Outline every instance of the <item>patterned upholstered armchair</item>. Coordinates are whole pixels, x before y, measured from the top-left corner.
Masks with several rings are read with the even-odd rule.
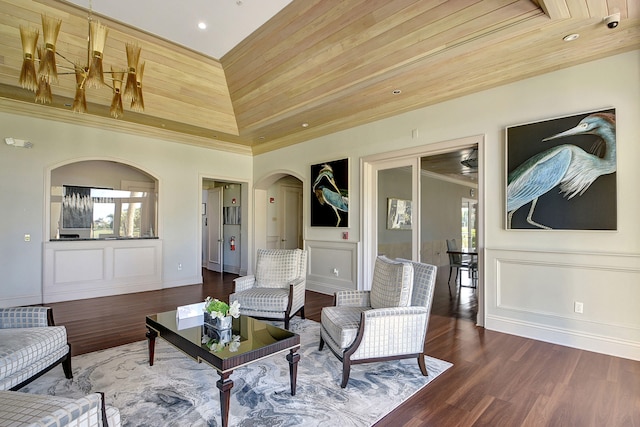
[[[70,346],[67,341],[67,335],[65,326],[55,326],[51,308],[43,307],[15,307],[13,308],[0,308],[0,390],[17,390],[57,365],[62,364],[66,378],[72,378]]]
[[[41,395],[10,391],[0,391],[0,426],[53,427],[121,427],[120,413],[117,408],[105,405],[103,393],[95,392],[77,399],[50,395]]]
[[[376,259],[371,291],[338,291],[335,296],[335,306],[322,308],[321,317],[321,333],[319,349],[323,349],[325,342],[343,364],[343,370],[341,388],[346,387],[349,379],[351,365],[363,363],[416,357],[423,376],[428,375],[424,355],[425,340],[434,291],[437,267],[431,265],[403,260],[392,260],[382,256]]]
[[[228,297],[230,304],[237,300],[240,304],[240,313],[259,319],[273,319],[284,320],[284,327],[288,330],[290,320],[298,311],[303,319],[304,313],[307,261],[307,252],[300,249],[289,250],[283,249],[258,249],[255,275],[246,276],[235,279],[235,292]]]

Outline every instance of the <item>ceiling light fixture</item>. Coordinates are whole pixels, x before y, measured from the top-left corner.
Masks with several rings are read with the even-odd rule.
[[[207,28],[207,24],[204,22],[199,22],[198,24],[198,28],[202,30],[205,30]]]
[[[402,93],[403,92],[399,89],[396,89],[392,91],[392,94],[397,95]]]
[[[563,41],[568,42],[573,41],[579,38],[579,34],[575,33],[567,35],[564,38],[563,36]]]
[[[302,122],[302,127],[305,128],[309,127],[309,123],[305,123],[307,122],[303,123]]]
[[[469,155],[469,156],[460,162],[463,166],[473,169],[477,169],[478,165],[477,152],[477,148],[474,148]]]
[[[87,109],[85,92],[87,88],[111,88],[113,95],[110,113],[115,119],[123,115],[123,99],[130,101],[131,110],[144,111],[142,91],[142,79],[145,62],[139,62],[141,48],[136,44],[126,42],[127,69],[115,69],[111,66],[110,71],[103,71],[103,54],[109,28],[92,19],[92,4],[90,0],[88,18],[88,42],[86,64],[71,60],[55,50],[62,19],[41,15],[44,42],[43,46],[37,46],[39,29],[21,25],[20,30],[23,52],[23,61],[19,81],[22,87],[35,92],[35,101],[45,104],[52,103],[51,82],[58,82],[58,75],[76,75],[76,90],[72,108],[76,112],[85,113]],[[55,61],[59,58],[63,60],[61,65]],[[110,79],[110,83],[105,82],[105,76]],[[38,68],[36,72],[36,62],[38,62]]]

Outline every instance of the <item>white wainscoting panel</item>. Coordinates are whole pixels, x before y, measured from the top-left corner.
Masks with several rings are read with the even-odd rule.
[[[305,248],[308,252],[308,260],[307,289],[322,293],[331,295],[340,290],[353,290],[358,289],[358,258],[359,246],[357,242],[339,242],[311,241],[307,240],[305,243]]]
[[[486,249],[486,328],[587,350],[633,359],[640,360],[640,311],[637,306],[640,299],[640,256],[625,254],[562,253],[555,252]],[[582,303],[583,313],[575,312],[575,302]]]
[[[138,247],[114,248],[114,263],[113,261],[114,272],[113,277],[118,279],[147,276],[153,276],[158,269],[157,260],[157,248],[152,246],[146,247]]]
[[[162,241],[158,239],[132,239],[130,240],[102,240],[45,242],[43,254],[43,302],[47,303],[106,296],[158,289],[162,289]]]
[[[81,281],[93,281],[105,279],[104,270],[104,248],[97,249],[63,250],[54,252],[54,283],[63,284]],[[67,266],[74,266],[74,268],[64,268]]]

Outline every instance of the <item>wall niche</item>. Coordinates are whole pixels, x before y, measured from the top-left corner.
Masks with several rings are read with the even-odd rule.
[[[105,160],[89,160],[66,164],[51,171],[50,206],[50,240],[75,240],[130,239],[157,238],[157,208],[158,180],[144,171],[127,164]]]

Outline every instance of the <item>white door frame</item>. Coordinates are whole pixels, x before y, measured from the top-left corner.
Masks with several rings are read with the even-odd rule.
[[[253,199],[248,196],[254,192],[250,181],[232,177],[204,174],[200,173],[198,179],[199,203],[197,207],[198,211],[198,217],[201,218],[202,214],[202,203],[207,203],[203,196],[203,184],[204,180],[238,184],[242,185],[241,190],[240,200],[242,224],[242,232],[240,237],[241,267],[240,275],[247,275],[247,266],[250,259],[250,255],[253,251],[253,242],[248,238],[253,232],[252,226],[253,222]],[[198,266],[202,263],[203,255],[202,239],[203,227],[203,222],[200,218],[197,225],[197,235],[201,237],[197,241]],[[202,275],[200,279],[202,283]]]
[[[224,274],[224,239],[222,213],[223,199],[224,191],[223,187],[216,187],[207,190],[207,209],[206,216],[208,224],[208,242],[206,262],[206,268],[211,271],[218,272]],[[212,249],[215,249],[217,257],[212,260]]]
[[[478,309],[477,324],[483,327],[485,314],[484,301],[484,256],[483,252],[484,244],[485,215],[484,210],[484,167],[485,135],[477,135],[458,139],[440,142],[396,151],[377,154],[361,158],[360,163],[362,173],[361,192],[362,219],[361,223],[362,249],[362,279],[358,287],[364,288],[371,283],[375,259],[377,255],[377,182],[377,172],[382,169],[386,169],[395,165],[417,164],[420,171],[419,163],[421,157],[440,154],[478,144],[478,192],[477,227],[477,242],[479,270],[478,287]],[[419,173],[414,173],[412,193],[415,207],[413,211],[419,216],[419,203],[415,203],[419,200]],[[419,259],[419,251],[415,244],[419,236],[419,226],[414,228],[412,235],[414,242],[412,250],[413,259]]]
[[[412,188],[411,192],[412,208],[412,213],[414,218],[420,218],[420,204],[418,203],[420,191],[420,184],[419,174],[414,172],[420,169],[419,156],[405,156],[398,158],[383,159],[370,163],[370,178],[372,193],[367,193],[376,196],[369,199],[367,207],[362,210],[368,214],[371,225],[365,229],[372,231],[370,238],[371,245],[369,248],[371,252],[364,251],[365,254],[369,253],[367,259],[371,264],[371,269],[365,266],[364,275],[364,280],[360,284],[364,290],[370,290],[371,276],[367,277],[367,273],[372,274],[373,270],[372,266],[378,253],[378,234],[377,232],[379,224],[378,211],[378,172],[386,170],[404,167],[412,167],[411,182]],[[417,244],[420,234],[420,221],[414,221],[411,230],[412,239],[411,257],[415,260],[419,260],[419,248]]]

